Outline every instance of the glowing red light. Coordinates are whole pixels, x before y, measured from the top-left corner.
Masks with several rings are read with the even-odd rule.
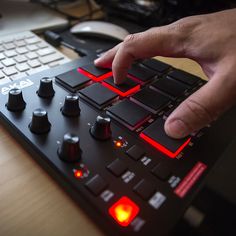
[[[131,200],[128,197],[124,196],[123,196],[114,204],[109,208],[109,213],[118,224],[124,227],[127,227],[137,215],[139,212],[139,207]]]
[[[83,172],[80,170],[74,170],[74,176],[79,179],[83,176]]]
[[[160,144],[155,141],[143,133],[142,132],[139,136],[151,145],[163,153],[171,158],[175,158],[184,148],[186,146],[187,146],[191,139],[192,138],[187,139],[175,152],[173,152],[167,149],[167,148]]]
[[[103,80],[111,76],[112,76],[112,71],[106,73],[98,77],[96,77],[96,76],[92,74],[87,71],[83,70],[82,68],[78,68],[77,71],[82,74],[86,76],[87,77],[88,77],[94,81],[98,82]]]
[[[123,92],[109,84],[103,81],[102,84],[102,85],[106,87],[112,91],[118,94],[123,97],[125,97],[136,92],[140,90],[140,86],[139,84],[134,87],[131,89],[125,92]]]
[[[121,147],[122,146],[122,142],[120,141],[116,141],[115,143],[116,147]]]

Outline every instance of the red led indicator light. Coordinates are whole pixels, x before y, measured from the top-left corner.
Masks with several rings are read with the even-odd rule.
[[[112,71],[106,73],[98,77],[96,77],[96,76],[92,74],[87,71],[83,70],[82,68],[78,68],[77,71],[82,74],[86,76],[87,77],[88,77],[94,81],[98,82],[103,80],[111,76],[112,76]]]
[[[123,143],[120,141],[116,141],[115,144],[115,146],[119,148],[120,146],[121,148]]]
[[[190,142],[191,138],[187,139],[175,152],[173,152],[167,149],[167,148],[160,144],[155,141],[143,133],[142,132],[139,136],[151,145],[163,153],[171,158],[175,158],[188,144]]]
[[[120,90],[105,82],[102,82],[102,85],[106,87],[112,91],[123,97],[129,96],[130,95],[140,90],[140,86],[139,84],[134,87],[131,89],[125,92],[123,92]]]
[[[74,170],[74,176],[79,179],[83,176],[83,172],[80,170]]]
[[[127,227],[137,215],[139,212],[139,207],[131,200],[127,197],[123,196],[125,197],[122,197],[114,204],[109,208],[109,213],[116,222],[120,225],[124,227]]]

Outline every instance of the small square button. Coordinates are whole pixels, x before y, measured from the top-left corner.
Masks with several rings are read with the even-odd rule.
[[[64,73],[57,76],[56,77],[56,82],[58,83],[67,89],[72,92],[74,92],[90,83],[91,81],[90,79],[82,74],[81,74],[76,70],[78,69],[75,69]]]
[[[162,78],[161,78],[157,81],[152,84],[151,84],[150,88],[155,89],[153,90],[161,91],[165,93],[171,97],[172,99],[176,99],[179,97],[184,95],[185,91],[187,91],[189,88],[190,87],[173,79],[166,77]]]
[[[151,145],[163,153],[171,158],[174,158],[187,146],[191,139],[190,137],[186,137],[181,139],[177,139],[171,138],[167,135],[164,129],[164,125],[165,121],[163,119],[159,118],[149,126],[140,133],[140,137],[150,144]]]
[[[145,154],[145,151],[140,147],[136,145],[133,145],[133,146],[129,148],[126,152],[127,155],[130,156],[133,160],[137,161],[141,159]]]
[[[152,169],[152,173],[158,178],[163,181],[167,180],[168,178],[171,174],[170,168],[168,166],[164,165],[161,163],[160,163]]]
[[[114,160],[111,164],[110,163],[107,167],[108,170],[117,177],[121,176],[127,169],[127,165],[122,161],[119,159]]]
[[[192,86],[196,84],[200,79],[200,78],[196,76],[181,70],[174,70],[170,72],[167,76],[168,77],[173,78],[188,85]]]
[[[102,82],[103,85],[111,90],[116,93],[123,97],[125,97],[136,92],[140,89],[140,84],[128,78],[127,78],[125,82],[119,85],[116,85],[114,82],[114,78],[112,77],[110,77],[108,78]]]
[[[170,69],[170,65],[167,64],[158,60],[154,59],[147,59],[143,61],[142,64],[160,73],[163,73],[169,69]]]
[[[170,98],[169,98],[166,96],[148,88],[145,88],[143,89],[131,97],[130,100],[134,102],[151,112],[155,114],[156,114],[165,106],[170,102]]]
[[[89,65],[80,66],[82,67],[78,68],[78,72],[84,75],[97,82],[109,77],[112,76],[112,71],[109,69],[105,68],[101,68],[97,67],[93,64],[87,64]]]
[[[147,200],[154,194],[155,190],[155,186],[153,185],[148,181],[144,179],[142,180],[133,188],[134,192],[138,194],[139,196],[145,200]]]
[[[143,65],[138,63],[135,64],[134,63],[128,71],[128,74],[135,79],[137,79],[143,83],[144,83],[151,81],[156,75],[157,77],[157,73],[151,69],[150,69]]]
[[[93,84],[88,87],[81,90],[80,89],[79,95],[81,98],[85,100],[99,109],[101,109],[110,104],[117,99],[118,99],[118,95],[115,93],[106,88],[100,84],[98,83],[94,83],[96,84]]]
[[[104,191],[108,185],[107,183],[101,176],[97,175],[95,176],[86,183],[85,185],[91,193],[95,195],[96,196],[97,196],[101,193],[102,193],[103,189]]]
[[[125,126],[131,130],[134,130],[140,126],[147,121],[150,117],[150,113],[143,108],[132,102],[128,100],[124,100],[119,103],[107,109],[107,114],[112,118]]]

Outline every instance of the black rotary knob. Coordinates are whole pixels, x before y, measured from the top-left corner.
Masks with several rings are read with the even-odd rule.
[[[110,128],[111,121],[109,117],[107,117],[97,116],[95,123],[92,126],[90,130],[91,135],[95,138],[99,140],[106,140],[110,138],[112,133],[111,130],[111,126]]]
[[[79,96],[75,95],[67,95],[65,98],[64,104],[61,110],[63,115],[70,117],[74,117],[79,116],[80,112],[79,101]]]
[[[49,132],[51,127],[51,125],[48,119],[48,117],[47,113],[44,109],[38,108],[33,111],[33,114],[31,123],[29,125],[30,131],[36,134],[45,134]]]
[[[54,96],[55,92],[53,88],[53,86],[52,79],[47,77],[45,77],[40,80],[40,84],[39,88],[37,92],[39,97],[46,98],[50,98]]]
[[[66,133],[63,138],[63,141],[61,145],[58,150],[58,154],[61,160],[68,162],[76,162],[80,160],[81,158],[81,152],[82,152],[80,148],[80,139],[77,135],[69,133]]]
[[[10,90],[9,93],[8,97],[8,101],[6,105],[7,109],[11,111],[16,112],[21,111],[25,109],[26,104],[23,98],[22,92],[21,90],[17,88],[14,88]]]

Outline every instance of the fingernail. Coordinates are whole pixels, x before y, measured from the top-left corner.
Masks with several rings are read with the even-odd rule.
[[[174,120],[169,123],[168,122],[165,128],[166,132],[169,136],[170,136],[174,138],[182,138],[188,135],[190,131],[186,124],[181,120]]]

